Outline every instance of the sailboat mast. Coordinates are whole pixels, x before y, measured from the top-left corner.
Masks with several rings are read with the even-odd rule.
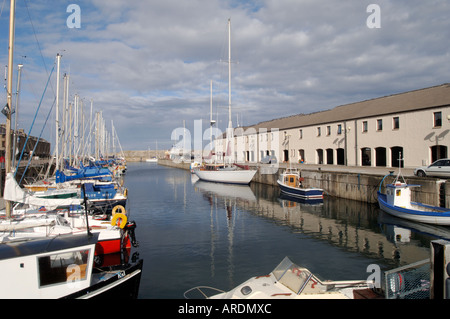
[[[16,100],[14,110],[14,115],[15,113],[14,120],[13,140],[12,143],[12,154],[11,156],[12,158],[11,164],[14,168],[15,164],[16,148],[17,136],[18,115],[19,105],[20,89],[21,79],[21,75],[23,64],[18,64],[18,76],[16,92]]]
[[[55,124],[56,129],[56,133],[55,138],[56,138],[55,147],[56,162],[56,166],[55,170],[57,171],[61,170],[59,168],[59,131],[60,127],[59,122],[59,100],[60,72],[60,63],[61,55],[58,53],[56,57],[57,59],[57,65],[56,86],[56,126]]]
[[[212,115],[212,89],[213,83],[211,79],[210,84],[210,146],[210,150],[212,150],[212,138],[213,134],[212,129],[213,124]]]
[[[229,95],[228,99],[229,117],[228,128],[232,128],[231,108],[231,19],[228,19],[228,92],[229,90],[228,95]]]
[[[13,69],[13,62],[14,40],[15,18],[15,0],[10,0],[10,14],[9,37],[8,55],[7,84],[7,105],[6,116],[5,139],[5,171],[7,175],[11,170],[11,118],[12,96]],[[5,201],[6,219],[11,217],[11,201]]]

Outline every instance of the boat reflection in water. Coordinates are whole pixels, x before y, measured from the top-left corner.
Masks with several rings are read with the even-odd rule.
[[[397,244],[408,243],[415,240],[415,234],[420,234],[424,237],[428,237],[432,240],[439,239],[450,240],[450,228],[448,227],[421,223],[408,220],[393,216],[385,212],[381,211],[378,218],[379,221],[382,226],[383,231],[388,239]]]
[[[182,298],[185,291],[195,286],[206,285],[229,291],[252,276],[268,274],[285,256],[308,269],[319,278],[338,280],[364,279],[368,276],[367,267],[372,264],[379,265],[382,272],[420,261],[430,257],[430,241],[436,237],[414,229],[408,230],[395,240],[392,229],[400,230],[401,225],[392,225],[378,219],[381,212],[377,205],[326,196],[321,203],[311,204],[292,201],[280,196],[280,187],[253,183],[246,187],[206,182],[196,183],[196,176],[187,171],[168,168],[156,165],[151,167],[143,164],[134,164],[127,173],[127,185],[133,195],[130,208],[140,227],[145,227],[148,231],[139,235],[142,259],[153,258],[152,271],[144,272],[140,295],[144,298]],[[168,278],[166,274],[173,264],[184,264]]]
[[[430,233],[430,238],[423,238],[422,228],[427,225],[417,225],[410,237],[417,238],[411,245],[399,245],[398,241],[393,240],[383,219],[377,217],[383,213],[376,205],[327,196],[323,199],[311,200],[294,199],[283,194],[275,187],[255,183],[249,186],[226,185],[199,181],[193,185],[205,194],[209,201],[218,197],[228,204],[228,210],[234,205],[241,210],[246,211],[254,215],[269,219],[278,224],[288,226],[292,232],[304,234],[312,238],[320,240],[350,252],[355,252],[377,260],[393,267],[412,263],[429,257],[429,240],[449,236],[436,233]],[[448,233],[445,227],[441,227],[439,232]],[[439,228],[433,226],[434,231]],[[395,221],[399,223],[406,221]]]

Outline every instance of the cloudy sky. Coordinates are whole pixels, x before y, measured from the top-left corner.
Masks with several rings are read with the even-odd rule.
[[[213,81],[213,114],[221,131],[227,127],[228,81],[228,47],[227,20],[231,18],[232,87],[233,125],[250,125],[266,120],[302,113],[310,113],[344,104],[432,86],[450,82],[450,2],[446,0],[333,0],[135,0],[17,0],[14,64],[24,63],[20,97],[19,127],[29,131],[57,53],[62,54],[61,72],[70,74],[70,101],[77,93],[83,100],[86,114],[89,115],[91,98],[95,111],[102,111],[108,130],[112,119],[124,150],[154,149],[157,140],[159,148],[168,148],[176,141],[171,141],[171,133],[184,122],[193,135],[194,120],[203,120],[203,130],[208,129],[210,112],[210,81]],[[7,66],[9,0],[1,0],[0,32],[0,63]],[[55,96],[56,76],[54,72],[31,134],[39,135]],[[77,4],[81,11],[79,28],[68,28],[67,20],[74,11],[66,11],[70,4]],[[42,137],[54,142],[54,115],[50,117]],[[379,6],[379,18],[367,7],[372,4]],[[0,103],[6,103],[5,88]],[[18,79],[15,66],[14,83]],[[375,21],[381,28],[373,28]]]

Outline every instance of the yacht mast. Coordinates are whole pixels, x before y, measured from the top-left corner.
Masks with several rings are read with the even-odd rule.
[[[228,95],[229,95],[228,99],[229,117],[228,128],[231,129],[232,127],[231,108],[231,21],[232,20],[228,19],[228,92],[229,90]]]
[[[6,117],[5,138],[5,173],[8,174],[11,170],[11,118],[12,96],[13,67],[14,36],[15,22],[15,0],[10,0],[10,16],[9,35],[8,58],[7,81],[7,104],[5,112]],[[6,219],[11,217],[11,201],[5,201]]]
[[[58,53],[56,57],[57,59],[57,66],[56,87],[56,126],[55,124],[56,130],[56,136],[55,134],[56,141],[55,145],[56,165],[55,172],[60,170],[59,155],[59,132],[60,128],[59,121],[59,94],[60,88],[59,90],[60,82],[60,63],[61,55]]]

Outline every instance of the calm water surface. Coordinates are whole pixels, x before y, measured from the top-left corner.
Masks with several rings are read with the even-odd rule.
[[[144,262],[139,298],[166,299],[184,298],[183,293],[194,286],[203,285],[228,290],[253,276],[268,274],[286,255],[293,261],[306,267],[323,279],[341,280],[365,279],[371,274],[366,271],[368,265],[377,264],[384,270],[429,258],[429,241],[438,238],[450,238],[449,228],[439,228],[404,222],[385,215],[376,206],[358,202],[327,197],[318,205],[307,205],[279,198],[279,188],[253,183],[249,186],[234,186],[196,181],[188,171],[160,166],[153,163],[129,163],[125,183],[129,193],[127,209],[137,224],[136,235],[140,244],[138,251]]]

